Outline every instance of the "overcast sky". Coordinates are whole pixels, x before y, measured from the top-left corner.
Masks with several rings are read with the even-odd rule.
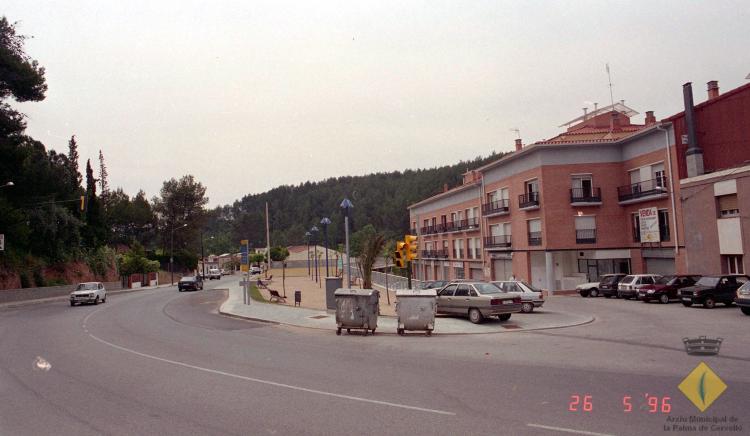
[[[743,85],[750,70],[750,1],[687,1],[604,2],[480,1],[216,1],[66,1],[4,0],[1,10],[21,33],[35,37],[26,43],[27,53],[46,67],[49,90],[44,102],[18,105],[28,116],[28,133],[57,151],[66,151],[69,135],[77,135],[83,164],[103,149],[112,186],[122,186],[130,195],[143,188],[151,198],[165,179],[190,173],[207,186],[211,206],[230,203],[249,193],[262,192],[276,186],[345,175],[438,166],[513,148],[514,126],[528,143],[556,135],[561,124],[580,115],[585,105],[610,103],[605,63],[610,62],[615,97],[642,114],[653,109],[659,119],[682,110],[681,84],[692,80],[697,102],[705,99],[705,82],[718,79],[722,92]]]

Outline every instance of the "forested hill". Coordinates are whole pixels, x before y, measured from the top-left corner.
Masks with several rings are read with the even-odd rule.
[[[333,223],[329,226],[329,239],[334,244],[344,241],[343,216],[340,203],[346,196],[355,204],[350,219],[354,231],[370,223],[379,231],[390,237],[401,237],[409,228],[407,206],[442,191],[444,184],[454,187],[461,183],[463,173],[468,169],[473,169],[503,157],[502,152],[491,155],[436,168],[379,173],[363,176],[349,176],[329,179],[319,182],[308,182],[295,186],[281,186],[264,193],[246,196],[232,205],[216,208],[208,227],[215,233],[231,234],[231,240],[249,239],[254,246],[265,246],[265,203],[268,202],[270,211],[271,242],[272,246],[302,244],[306,243],[304,235],[314,225],[321,229],[320,220],[328,216]]]

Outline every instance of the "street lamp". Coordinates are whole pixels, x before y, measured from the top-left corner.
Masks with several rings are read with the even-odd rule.
[[[183,224],[183,225],[176,228],[175,228],[173,224],[171,231],[170,254],[170,265],[171,285],[175,284],[174,283],[173,262],[173,252],[174,238],[174,234],[175,230],[180,229],[187,227],[187,223]]]
[[[309,251],[310,245],[310,240],[311,234],[309,231],[305,233],[305,237],[307,245],[307,255],[308,271],[308,275],[311,275],[310,260],[310,249]]]
[[[205,263],[204,244],[204,235],[202,230],[201,232],[201,254],[202,274],[202,279],[205,279],[206,275]],[[212,236],[208,239],[214,239],[214,236]]]
[[[327,231],[328,225],[332,224],[329,218],[325,217],[320,221],[320,223],[323,227],[325,251],[326,263],[326,277],[330,276],[329,272],[328,261],[328,242]]]
[[[344,210],[345,218],[345,239],[346,257],[347,279],[347,288],[351,288],[351,275],[350,262],[349,239],[349,210],[354,207],[352,202],[346,197],[342,202],[340,206]]]
[[[312,233],[314,248],[314,262],[315,274],[315,278],[316,284],[318,281],[318,263],[317,240],[317,235],[319,231],[319,229],[315,226],[313,226],[310,231]]]

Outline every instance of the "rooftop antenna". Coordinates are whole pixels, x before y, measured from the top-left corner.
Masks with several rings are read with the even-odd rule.
[[[611,77],[610,68],[608,62],[604,65],[606,66],[606,70],[608,77],[609,86],[611,103],[612,110],[614,110],[613,88],[613,86],[611,81]],[[611,122],[610,125],[610,133],[612,132],[613,126]]]
[[[521,139],[520,130],[519,128],[515,127],[513,128],[511,128],[510,131],[514,131],[516,134],[517,135],[517,139]]]

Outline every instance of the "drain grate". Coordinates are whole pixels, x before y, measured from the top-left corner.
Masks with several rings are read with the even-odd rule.
[[[518,325],[514,324],[503,324],[502,327],[506,329],[518,329],[522,328]]]
[[[326,315],[314,315],[316,316],[311,316],[308,318],[315,319],[319,319],[328,318],[328,316]]]

